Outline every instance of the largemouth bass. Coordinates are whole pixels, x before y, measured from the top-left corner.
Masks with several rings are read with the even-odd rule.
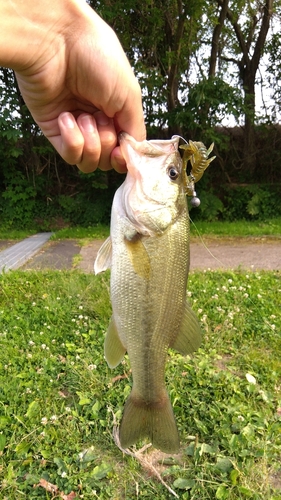
[[[147,436],[155,447],[167,453],[176,453],[179,448],[179,437],[171,403],[165,385],[165,366],[168,348],[172,348],[185,356],[198,348],[201,342],[201,333],[197,319],[186,300],[186,290],[189,266],[189,220],[186,197],[186,174],[178,149],[179,138],[138,142],[124,132],[119,136],[122,153],[127,163],[128,171],[125,181],[116,192],[112,207],[110,236],[99,251],[94,268],[96,274],[110,267],[111,271],[110,289],[113,313],[105,339],[105,358],[112,369],[119,364],[127,350],[132,370],[133,384],[131,393],[126,403],[119,431],[121,447],[127,448]]]

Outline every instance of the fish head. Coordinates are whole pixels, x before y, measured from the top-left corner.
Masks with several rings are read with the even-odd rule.
[[[163,233],[177,218],[186,207],[185,187],[186,183],[186,175],[178,149],[179,137],[175,136],[169,140],[155,140],[138,142],[127,133],[122,132],[119,136],[120,147],[127,164],[128,172],[123,187],[123,195],[122,199],[124,212],[137,231],[141,234],[150,236]]]

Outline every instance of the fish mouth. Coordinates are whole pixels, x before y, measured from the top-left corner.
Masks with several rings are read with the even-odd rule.
[[[173,136],[170,140],[165,139],[153,140],[144,140],[140,142],[136,141],[132,136],[123,131],[118,134],[118,140],[122,153],[125,148],[123,147],[126,143],[130,145],[134,150],[145,156],[154,157],[170,154],[175,151],[178,151],[178,145],[180,138],[179,136]]]

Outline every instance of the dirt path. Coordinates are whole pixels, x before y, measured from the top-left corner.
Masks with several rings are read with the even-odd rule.
[[[243,269],[256,270],[260,269],[269,270],[277,270],[281,269],[281,239],[276,240],[266,239],[246,238],[248,239],[208,239],[192,241],[190,245],[190,269],[234,269],[239,268]],[[92,272],[93,268],[93,264],[98,250],[102,244],[102,240],[97,240],[82,248],[80,254],[82,258],[79,264],[79,268],[85,272]]]
[[[191,259],[191,269],[240,269],[255,270],[261,269],[268,270],[281,270],[281,239],[259,238],[219,239],[214,239],[204,238],[203,241],[199,239],[192,240],[190,247]],[[90,273],[93,272],[93,267],[96,256],[103,240],[95,240],[87,245],[80,247],[78,240],[63,240],[59,241],[51,241],[44,246],[22,269],[68,269],[75,267],[84,272]]]

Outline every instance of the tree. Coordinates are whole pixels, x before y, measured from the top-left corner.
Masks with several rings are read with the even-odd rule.
[[[205,0],[199,0],[186,1],[180,0],[137,0],[133,2],[129,0],[107,0],[101,4],[99,1],[91,0],[91,5],[114,29],[117,33],[142,86],[144,98],[144,106],[148,127],[156,124],[159,130],[170,125],[169,134],[179,132],[181,128],[170,119],[181,101],[181,94],[186,88],[190,67],[191,55],[198,44],[197,36]]]
[[[236,40],[236,44],[233,40],[233,51],[236,57],[229,57],[222,53],[220,57],[225,60],[237,64],[244,93],[244,114],[245,118],[244,153],[244,163],[250,172],[252,172],[256,162],[255,155],[256,153],[254,131],[255,115],[255,87],[258,68],[264,51],[266,39],[273,14],[273,0],[258,1],[245,3],[233,2],[233,8],[229,7],[228,0],[218,0],[218,4],[221,8],[221,15],[228,20],[235,34]]]

